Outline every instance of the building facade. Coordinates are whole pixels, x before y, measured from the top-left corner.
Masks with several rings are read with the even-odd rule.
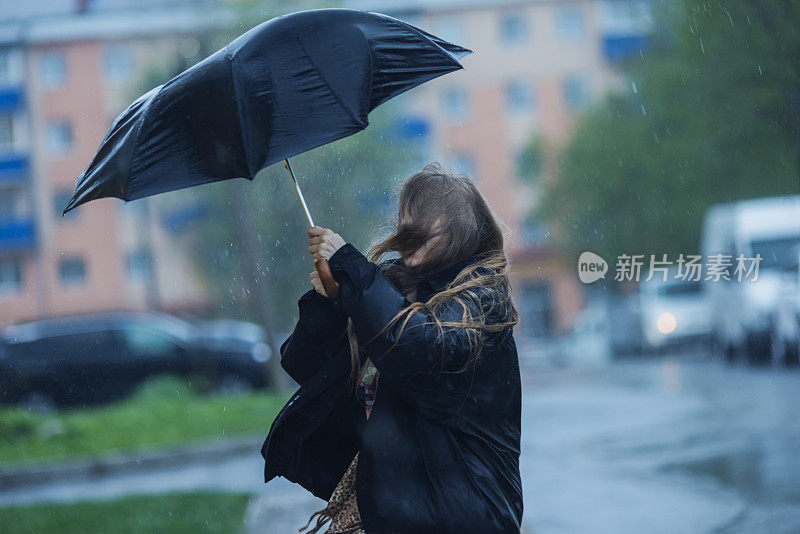
[[[101,199],[61,216],[79,175],[91,159],[114,118],[137,96],[151,87],[140,86],[147,70],[162,67],[167,58],[182,57],[188,61],[202,58],[198,37],[232,23],[230,3],[209,0],[30,0],[0,14],[0,325],[27,318],[80,311],[125,308],[154,308],[176,311],[199,310],[208,305],[205,287],[193,263],[170,230],[194,207],[180,206],[170,193],[126,204],[114,199]],[[397,98],[406,109],[406,134],[421,138],[429,157],[473,178],[504,226],[522,335],[541,338],[564,331],[583,304],[584,293],[572,265],[566,265],[545,224],[530,215],[541,198],[537,185],[556,176],[556,152],[566,142],[579,115],[608,91],[626,88],[617,66],[618,60],[641,51],[651,24],[648,0],[344,0],[341,5],[391,14],[475,52],[462,60],[465,69],[431,81]],[[534,178],[521,176],[519,163],[533,137],[544,141],[543,165]],[[315,7],[315,3],[297,2],[296,10]]]
[[[0,325],[29,318],[85,311],[151,308],[189,310],[207,305],[204,287],[189,258],[172,245],[169,230],[151,212],[151,202],[126,203],[106,198],[61,216],[75,187],[76,179],[90,161],[115,117],[144,89],[139,86],[148,69],[167,68],[167,62],[181,56],[189,59],[200,52],[198,36],[230,21],[227,16],[214,16],[214,5],[208,2],[156,1],[41,2],[36,0],[0,14]]]

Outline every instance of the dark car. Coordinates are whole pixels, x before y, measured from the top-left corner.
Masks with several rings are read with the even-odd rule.
[[[269,386],[271,382],[270,378],[266,373],[268,361],[272,354],[266,342],[266,335],[264,329],[258,325],[250,322],[226,319],[200,321],[195,326],[193,338],[195,345],[216,355],[208,360],[216,363],[214,374],[217,378],[218,389],[228,392],[236,392]]]
[[[107,312],[50,318],[6,327],[0,333],[4,348],[0,350],[0,397],[3,402],[33,405],[88,405],[116,400],[127,395],[140,383],[153,376],[164,374],[205,377],[213,384],[223,388],[232,376],[244,380],[252,387],[265,387],[268,382],[263,361],[263,348],[250,341],[239,339],[224,348],[207,336],[197,336],[198,330],[188,322],[166,314],[139,312]]]

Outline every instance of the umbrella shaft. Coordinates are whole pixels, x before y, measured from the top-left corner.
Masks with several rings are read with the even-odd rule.
[[[307,218],[310,226],[314,226],[314,224],[309,210],[303,196],[302,192],[296,179],[288,159],[285,159],[285,166],[289,172],[294,184]]]

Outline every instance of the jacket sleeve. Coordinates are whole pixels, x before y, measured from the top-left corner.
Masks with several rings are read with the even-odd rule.
[[[300,297],[298,302],[299,318],[292,333],[283,343],[280,348],[282,368],[301,386],[330,359],[340,353],[347,346],[347,316],[344,310],[339,295],[336,299],[323,296],[312,289]]]
[[[419,311],[413,314],[406,324],[403,333],[399,335],[405,316],[377,337],[372,339],[407,303],[404,295],[386,278],[378,265],[369,261],[352,244],[347,243],[334,253],[328,261],[334,277],[340,285],[340,297],[345,310],[352,320],[357,337],[381,375],[381,380],[389,380],[416,389],[432,389],[431,376],[442,370],[458,370],[466,363],[470,348],[467,329],[463,328],[442,326],[443,335],[439,335],[439,330],[432,315],[427,312]],[[442,322],[462,320],[463,307],[453,300],[441,306],[437,315]],[[400,340],[391,351],[387,352],[399,336]],[[471,373],[460,373],[467,382]]]

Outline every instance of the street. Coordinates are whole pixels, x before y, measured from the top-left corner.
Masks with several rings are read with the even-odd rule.
[[[535,533],[595,532],[708,533],[800,532],[800,463],[796,446],[800,432],[800,423],[795,408],[800,392],[800,374],[767,368],[728,367],[723,363],[685,356],[678,358],[628,360],[591,371],[556,370],[528,372],[524,400],[522,462],[525,502],[525,524]]]
[[[795,406],[800,398],[800,373],[794,370],[729,366],[700,355],[630,358],[597,368],[559,368],[526,351],[521,353],[524,386],[521,466],[525,502],[524,523],[527,534],[596,533],[735,534],[800,532],[800,423]],[[261,484],[262,462],[257,450],[250,456],[215,463],[80,483],[58,484],[0,494],[0,502],[8,504],[46,500],[100,499],[124,494],[193,489],[208,489],[253,492],[246,520],[248,532],[295,532],[323,502],[283,479]]]

